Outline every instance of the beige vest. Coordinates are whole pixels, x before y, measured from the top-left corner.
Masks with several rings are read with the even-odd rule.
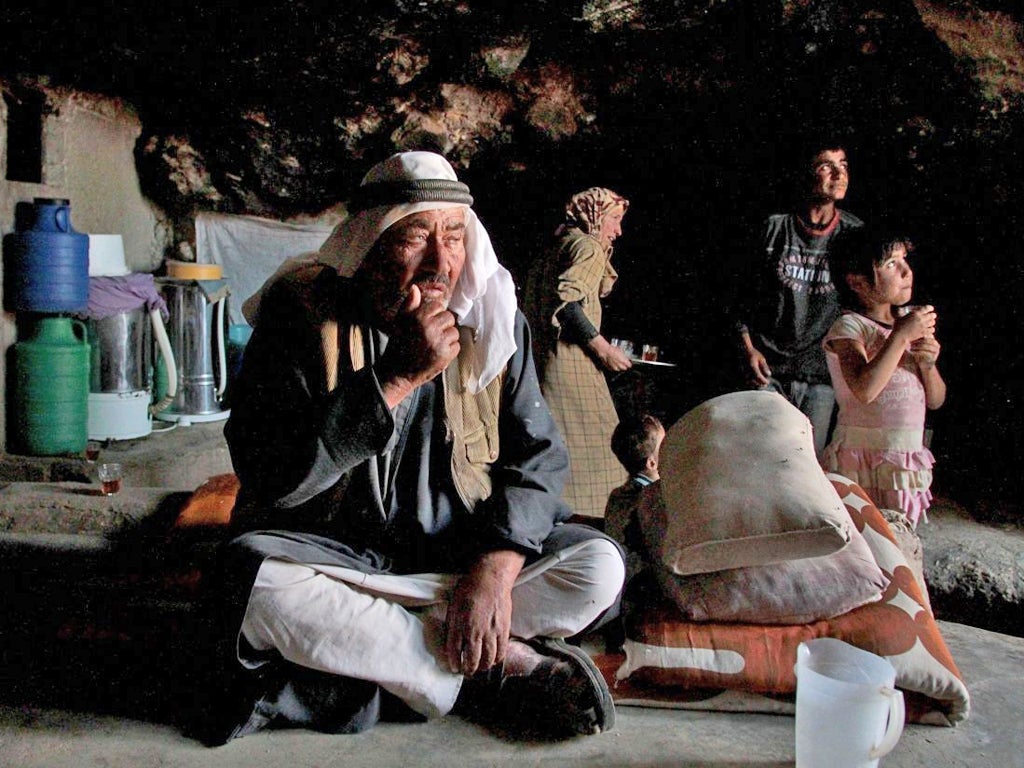
[[[451,469],[455,486],[465,504],[472,510],[478,502],[488,498],[493,490],[489,469],[499,456],[499,411],[504,372],[474,396],[466,386],[472,370],[474,339],[471,329],[460,328],[460,354],[441,374],[444,392],[446,439],[452,443]],[[338,321],[329,319],[322,321],[320,327],[321,347],[324,358],[327,392],[336,388],[339,363],[354,371],[365,366],[363,337],[364,329],[355,325],[347,327],[348,345],[347,360],[339,360],[341,336]]]

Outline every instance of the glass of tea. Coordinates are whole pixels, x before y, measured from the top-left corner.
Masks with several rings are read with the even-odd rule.
[[[610,341],[612,346],[619,348],[628,358],[633,358],[635,351],[633,342],[630,340],[614,338]]]
[[[120,463],[100,463],[97,470],[99,479],[101,483],[101,491],[103,495],[110,496],[119,492],[122,481],[122,467]]]

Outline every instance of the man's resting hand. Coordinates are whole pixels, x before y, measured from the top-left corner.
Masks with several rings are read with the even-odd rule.
[[[468,676],[489,668],[503,661],[508,650],[512,612],[511,591],[526,558],[521,554],[508,550],[486,553],[459,581],[454,590],[447,614],[445,654],[450,670]]]

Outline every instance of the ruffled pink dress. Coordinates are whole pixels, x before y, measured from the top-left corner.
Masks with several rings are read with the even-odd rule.
[[[825,449],[822,462],[827,471],[839,473],[859,484],[879,507],[901,510],[914,527],[925,515],[933,497],[930,490],[934,457],[923,441],[926,407],[925,391],[914,359],[906,353],[887,385],[875,400],[865,405],[853,395],[842,374],[838,357],[830,343],[838,339],[858,339],[863,342],[869,361],[877,354],[892,331],[891,327],[854,312],[846,311],[835,322],[824,339],[823,344],[839,410],[837,425],[830,443]]]

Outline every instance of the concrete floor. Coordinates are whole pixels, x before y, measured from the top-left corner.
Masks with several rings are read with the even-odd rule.
[[[794,765],[794,719],[784,715],[752,715],[620,707],[615,731],[561,743],[520,743],[508,741],[453,717],[425,724],[384,724],[364,734],[335,736],[297,730],[262,732],[211,750],[189,739],[171,725],[119,716],[29,706],[15,702],[0,705],[0,765],[8,768],[138,768],[142,766],[231,768],[250,766],[297,768],[338,765],[352,768],[530,766],[609,768],[620,766],[731,768],[741,766],[769,768]],[[909,725],[894,751],[880,763],[886,768],[969,766],[973,768],[1017,768],[1024,765],[1024,691],[1024,640],[942,621],[940,627],[972,694],[972,717],[955,728]]]

